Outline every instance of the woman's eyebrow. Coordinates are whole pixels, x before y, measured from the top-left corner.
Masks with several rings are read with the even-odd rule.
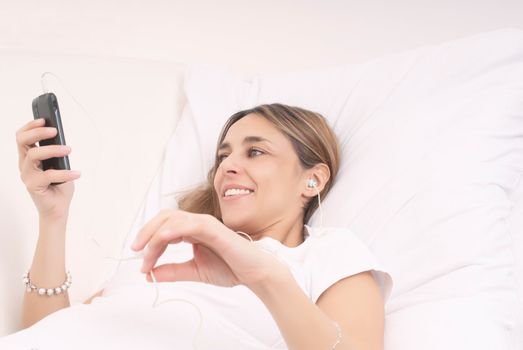
[[[246,136],[242,142],[242,145],[252,143],[261,142],[265,142],[272,143],[269,140],[259,136]],[[229,142],[224,142],[218,147],[218,151],[224,149],[230,149],[231,147]]]

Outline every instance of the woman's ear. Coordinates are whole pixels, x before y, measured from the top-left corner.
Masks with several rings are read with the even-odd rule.
[[[303,185],[304,183],[302,194],[307,197],[313,197],[315,196],[324,189],[330,177],[330,171],[327,165],[323,163],[318,163],[313,168],[307,169],[303,177]]]

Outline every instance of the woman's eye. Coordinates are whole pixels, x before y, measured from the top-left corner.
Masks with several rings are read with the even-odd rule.
[[[259,154],[263,154],[263,152],[257,149],[251,148],[248,153],[250,154],[248,155],[252,155],[253,152],[258,152]]]
[[[250,149],[249,149],[247,153],[249,157],[251,157],[259,155],[264,154],[264,152],[260,150],[252,148]],[[220,163],[229,155],[225,154],[217,155],[218,163]]]

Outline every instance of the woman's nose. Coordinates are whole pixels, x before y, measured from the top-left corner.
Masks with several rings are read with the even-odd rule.
[[[235,155],[229,155],[223,159],[220,165],[224,174],[227,173],[237,173],[240,171],[241,167],[240,162]]]

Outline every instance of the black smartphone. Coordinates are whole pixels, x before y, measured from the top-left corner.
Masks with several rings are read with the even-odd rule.
[[[55,137],[48,139],[39,141],[39,146],[54,145],[66,145],[64,133],[57,98],[54,93],[46,93],[33,99],[32,103],[32,107],[34,119],[41,118],[45,118],[45,127],[55,127],[57,130]],[[48,159],[42,161],[42,167],[44,171],[48,169],[71,170],[68,155],[64,157],[56,157]],[[50,183],[53,185],[62,183]]]

